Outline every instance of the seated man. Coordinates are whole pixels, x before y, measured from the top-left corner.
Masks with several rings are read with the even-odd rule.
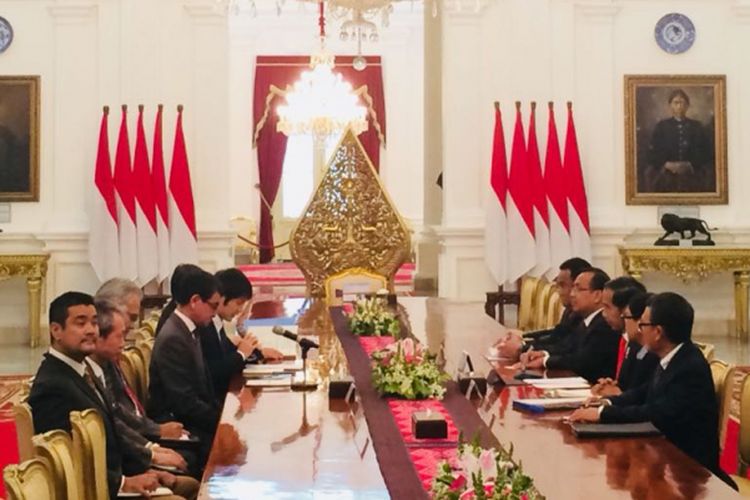
[[[183,472],[187,470],[188,466],[184,458],[173,450],[161,447],[145,438],[139,431],[141,419],[133,419],[129,413],[122,410],[115,393],[122,385],[117,383],[121,375],[115,365],[121,354],[124,347],[126,317],[123,311],[119,310],[113,303],[105,301],[96,301],[96,305],[99,330],[96,349],[86,360],[93,372],[100,392],[105,396],[112,410],[115,427],[125,446],[134,449],[133,453],[141,456],[147,465],[171,467]],[[187,498],[195,498],[198,492],[199,484],[194,478],[176,476],[174,490]]]
[[[173,292],[177,307],[164,324],[155,341],[150,366],[150,392],[148,414],[158,421],[176,420],[182,423],[189,432],[200,439],[201,447],[198,461],[201,467],[207,458],[220,414],[209,372],[204,361],[197,329],[210,323],[220,303],[217,281],[212,275],[196,267],[192,266],[183,272],[179,286]]]
[[[681,295],[669,292],[651,296],[639,323],[644,345],[661,359],[650,383],[629,390],[620,395],[604,399],[605,405],[598,408],[586,408],[575,410],[570,420],[609,423],[651,422],[676,446],[705,467],[736,488],[733,482],[719,467],[718,424],[718,411],[711,371],[707,362],[701,352],[691,341],[691,333],[694,317],[693,308]]]
[[[107,365],[112,369],[104,369],[107,385],[128,422],[141,434],[150,440],[167,439],[179,439],[183,432],[183,424],[174,421],[158,424],[147,416],[140,402],[131,387],[129,387],[119,368],[119,352],[116,359]],[[133,281],[120,278],[113,278],[104,283],[95,294],[95,302],[110,302],[118,307],[127,311],[128,315],[125,327],[127,334],[138,317],[143,294],[140,288]],[[100,337],[103,336],[102,322],[100,318]]]
[[[605,305],[603,312],[608,322],[616,331],[625,330],[621,342],[616,375],[615,379],[600,379],[592,389],[592,394],[600,396],[611,396],[618,395],[625,391],[649,382],[658,363],[658,357],[640,343],[640,335],[637,324],[646,306],[646,301],[651,295],[634,287],[630,287],[608,294],[606,286],[603,301]]]
[[[170,279],[170,289],[172,293],[172,297],[163,308],[155,329],[155,336],[157,336],[168,319],[176,308],[177,304],[174,298],[174,292],[180,285],[180,281],[184,272],[189,270],[193,271],[200,268],[192,264],[181,264],[176,266]]]
[[[560,354],[554,354],[546,350],[529,352],[521,361],[528,368],[542,368],[570,370],[592,382],[605,377],[614,378],[620,337],[609,326],[602,315],[602,296],[605,283],[609,280],[609,276],[599,268],[589,268],[578,275],[572,288],[571,301],[572,310],[583,318],[584,331],[575,333],[572,339],[573,348],[568,352]]]
[[[104,395],[97,388],[90,368],[84,359],[95,351],[98,334],[96,310],[92,296],[78,292],[67,292],[56,298],[50,305],[49,314],[51,346],[36,375],[29,397],[29,403],[32,409],[35,431],[40,434],[57,428],[71,432],[70,412],[95,408],[102,418],[106,437],[107,486],[111,498],[116,498],[119,492],[137,493],[146,496],[161,484],[169,487],[174,486],[174,477],[167,473],[147,471],[146,467],[138,468],[138,457],[126,456],[120,437],[116,431],[113,415]]]
[[[569,350],[570,333],[582,326],[582,318],[570,310],[570,296],[573,283],[582,270],[592,267],[588,262],[580,258],[571,258],[562,263],[559,267],[559,271],[554,280],[562,304],[565,309],[558,325],[551,329],[525,333],[515,329],[509,329],[506,335],[495,344],[501,356],[513,361],[518,360],[521,353],[530,349],[544,349],[555,354]]]
[[[227,393],[231,377],[236,374],[242,372],[246,361],[250,359],[278,360],[282,358],[282,354],[274,348],[261,348],[257,339],[251,334],[245,334],[244,319],[249,308],[252,291],[251,284],[242,272],[234,267],[217,272],[214,276],[218,282],[221,296],[220,302],[212,321],[207,325],[198,329],[204,359],[210,373],[218,405],[222,404]],[[236,344],[227,336],[224,326],[224,321],[231,321],[238,317],[237,330],[241,337],[237,337]]]

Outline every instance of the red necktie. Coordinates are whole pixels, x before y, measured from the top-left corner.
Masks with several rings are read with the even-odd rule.
[[[130,387],[127,381],[120,370],[119,366],[115,364],[115,368],[121,381],[124,388],[126,394],[133,403],[140,417],[141,416],[145,416],[145,411],[135,394]]]
[[[625,357],[627,345],[627,341],[621,336],[620,340],[618,352],[618,357],[617,362],[615,379],[619,378],[620,371]]]

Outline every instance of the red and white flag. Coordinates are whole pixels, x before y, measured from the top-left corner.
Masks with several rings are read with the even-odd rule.
[[[550,268],[550,254],[549,223],[547,199],[543,178],[536,133],[535,114],[536,103],[532,101],[528,133],[526,160],[532,195],[536,260],[536,264],[529,274],[539,277],[545,274]]]
[[[497,101],[495,107],[495,119],[489,190],[486,200],[485,251],[485,261],[493,277],[498,285],[503,285],[507,278],[507,235],[506,212],[506,200],[508,179],[506,153],[501,113]]]
[[[101,121],[94,177],[95,187],[91,218],[91,224],[89,238],[89,258],[92,266],[99,280],[103,282],[120,274],[118,223],[117,207],[108,140],[108,116],[109,108],[105,105]]]
[[[182,107],[181,104],[178,108],[178,113],[169,182],[169,190],[171,195],[169,224],[170,232],[170,244],[172,267],[185,263],[198,264],[198,253],[194,203],[187,154],[182,125]]]
[[[586,194],[572,111],[572,103],[568,102],[568,119],[563,168],[566,181],[567,195],[569,203],[571,249],[572,255],[591,261],[590,227]]]
[[[160,283],[169,276],[172,270],[170,255],[169,223],[168,200],[164,167],[162,132],[162,117],[163,105],[159,104],[155,123],[153,145],[153,154],[151,174],[151,179],[156,212],[156,225],[158,256],[158,268],[157,279]]]
[[[151,175],[145,133],[143,123],[143,106],[140,104],[137,125],[137,133],[134,153],[133,176],[134,193],[136,201],[136,216],[138,267],[138,283],[143,287],[157,276],[158,267],[157,244],[156,210],[152,188]]]
[[[536,256],[534,233],[534,218],[532,202],[533,196],[525,156],[526,150],[520,106],[520,102],[516,102],[516,120],[513,138],[509,179],[508,186],[507,211],[508,237],[508,262],[507,281],[513,282],[521,277],[535,266]]]
[[[120,277],[132,280],[137,280],[138,276],[137,249],[136,223],[134,190],[132,176],[131,157],[129,147],[129,141],[127,125],[127,106],[123,104],[121,124],[117,144],[114,173],[114,181],[117,195],[118,205],[120,264]]]
[[[550,255],[550,269],[547,274],[548,279],[553,279],[556,275],[561,264],[566,260],[572,257],[569,229],[569,223],[567,193],[565,186],[565,180],[552,102],[549,102],[549,111],[547,143],[545,158],[544,181],[549,207]]]

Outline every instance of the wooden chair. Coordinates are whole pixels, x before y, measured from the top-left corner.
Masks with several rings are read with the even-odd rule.
[[[529,330],[533,328],[534,310],[533,312],[536,297],[539,287],[540,281],[538,278],[530,277],[524,277],[521,283],[520,298],[520,302],[518,310],[518,328],[522,330]]]
[[[750,479],[747,478],[748,468],[750,465],[750,376],[746,375],[743,380],[740,404],[739,454],[739,466],[738,475],[731,475],[732,479],[739,485],[740,493],[744,496],[750,496]]]
[[[540,281],[540,288],[535,299],[534,310],[534,319],[532,327],[535,331],[546,327],[547,319],[547,311],[551,295],[554,289],[554,284],[544,281]]]
[[[3,478],[6,488],[7,500],[55,500],[54,479],[49,463],[44,458],[33,458],[22,462],[20,465],[7,465],[3,471]]]
[[[717,359],[714,359],[709,363],[712,375],[718,405],[720,412],[723,407],[724,385],[731,366],[725,362]]]
[[[37,456],[46,460],[51,466],[54,482],[55,496],[59,499],[77,499],[81,498],[78,480],[79,476],[73,458],[73,441],[67,432],[57,429],[33,437],[34,448]]]
[[[71,412],[70,417],[73,440],[73,457],[74,463],[78,464],[76,477],[81,497],[87,500],[109,500],[107,477],[106,448],[106,437],[104,425],[101,417],[95,409],[88,409],[81,412],[75,411]]]
[[[136,372],[138,376],[141,389],[141,393],[139,395],[139,400],[144,406],[147,405],[149,384],[150,383],[149,370],[150,362],[153,349],[153,339],[136,344],[134,351],[139,359]]]
[[[694,342],[695,345],[700,349],[707,361],[711,361],[714,357],[715,347],[713,344],[709,344],[700,342]]]
[[[330,276],[326,279],[324,285],[326,297],[326,302],[330,305],[340,305],[343,301],[343,294],[370,294],[375,293],[382,289],[390,289],[389,281],[386,277],[363,268],[351,268]]]
[[[556,289],[553,289],[550,296],[546,312],[546,321],[542,328],[552,328],[558,324],[562,316],[563,309],[559,293]]]
[[[144,389],[142,385],[143,377],[143,361],[141,356],[134,347],[123,352],[119,365],[124,377],[128,384],[138,397],[141,402],[143,403],[142,397],[144,393]],[[147,387],[145,389],[147,392]]]
[[[23,462],[35,457],[32,439],[34,432],[33,416],[30,405],[26,403],[13,404],[13,412],[15,425],[16,429],[17,443],[19,455],[19,462]]]

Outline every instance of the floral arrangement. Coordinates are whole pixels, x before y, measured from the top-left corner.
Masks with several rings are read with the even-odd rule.
[[[349,324],[351,332],[356,335],[363,336],[397,336],[400,332],[399,321],[393,313],[387,310],[385,300],[380,297],[377,296],[369,298],[361,298],[356,301],[353,312],[349,316]]]
[[[438,500],[538,500],[543,498],[533,486],[533,480],[523,473],[522,468],[510,461],[511,452],[507,455],[495,449],[482,449],[477,442],[469,444],[461,442],[458,447],[458,455],[455,465],[445,461],[440,463],[432,485],[431,496]]]
[[[372,384],[381,394],[397,396],[412,400],[416,399],[441,398],[446,391],[442,384],[450,377],[439,369],[435,361],[435,356],[429,354],[425,348],[410,338],[406,338],[393,343],[384,349],[373,353]]]

